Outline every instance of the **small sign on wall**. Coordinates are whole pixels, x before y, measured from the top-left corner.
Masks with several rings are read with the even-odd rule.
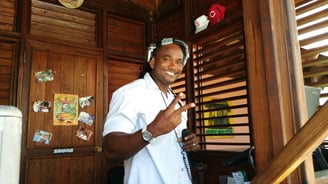
[[[54,97],[54,115],[53,117],[54,121],[54,125],[64,125],[68,126],[73,125],[78,125],[78,105],[79,107],[78,100],[78,95],[66,94],[55,94]]]

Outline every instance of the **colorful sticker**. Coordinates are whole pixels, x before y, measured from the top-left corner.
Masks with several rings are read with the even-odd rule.
[[[36,112],[50,112],[51,106],[51,102],[47,101],[34,101],[33,106],[33,111]]]
[[[79,100],[79,104],[81,108],[87,107],[92,105],[94,100],[94,97],[92,96],[88,96],[84,97],[81,97]]]
[[[50,143],[52,137],[52,133],[49,133],[45,131],[41,130],[36,130],[33,138],[33,141],[36,142],[47,144],[51,144]]]
[[[81,111],[78,119],[78,121],[79,121],[86,124],[91,126],[92,125],[94,120],[94,116],[82,111],[82,113]]]
[[[81,139],[85,141],[89,141],[90,140],[93,133],[91,130],[86,129],[82,127],[79,127],[77,131],[76,132],[76,136]]]
[[[35,72],[35,75],[36,81],[41,83],[42,82],[46,82],[54,80],[52,71],[51,69],[46,71],[41,71]]]
[[[64,94],[55,94],[54,97],[54,117],[53,115],[54,121],[54,125],[78,125],[78,95]]]

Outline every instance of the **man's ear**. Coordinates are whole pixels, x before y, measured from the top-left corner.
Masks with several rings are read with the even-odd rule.
[[[152,57],[149,63],[149,64],[152,70],[155,66],[155,59],[156,58]]]

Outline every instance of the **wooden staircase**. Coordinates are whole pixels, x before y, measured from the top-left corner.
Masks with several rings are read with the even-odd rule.
[[[312,153],[323,141],[328,135],[328,103],[325,103],[307,122],[298,132],[286,145],[277,156],[273,158],[271,162],[265,170],[252,179],[252,184],[261,184],[265,183],[276,184],[280,183],[288,176],[307,158],[312,155]],[[328,183],[328,170],[324,170],[315,173],[317,183]]]

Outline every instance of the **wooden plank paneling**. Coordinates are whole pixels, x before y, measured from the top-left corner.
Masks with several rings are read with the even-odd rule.
[[[29,184],[58,183],[63,183],[67,184],[74,183],[103,183],[102,171],[102,154],[94,149],[96,146],[101,150],[102,140],[101,132],[103,127],[104,97],[103,79],[104,73],[103,52],[90,49],[75,48],[56,44],[51,44],[33,40],[28,40],[26,47],[26,59],[24,65],[23,77],[25,82],[20,87],[24,89],[22,111],[24,113],[23,132],[22,136],[23,140],[21,170],[21,183]],[[77,115],[78,117],[82,111],[94,116],[94,120],[92,124],[88,125],[79,120],[77,124],[73,125],[65,123],[58,125],[54,125],[54,108],[54,94],[68,94],[75,95],[79,98],[87,96],[94,96],[93,105],[82,108],[79,104]],[[36,142],[33,139],[36,130],[42,130],[53,134],[50,143]],[[36,82],[35,72],[51,70],[53,73],[54,80],[46,82]],[[49,112],[34,112],[33,107],[33,103],[37,100],[51,102],[51,108]],[[92,131],[91,140],[82,140],[75,133],[81,127]]]
[[[97,19],[97,15],[94,13],[85,11],[78,9],[69,9],[62,6],[56,5],[50,3],[44,2],[37,0],[32,0],[30,34],[34,36],[45,37],[43,38],[48,39],[54,41],[64,41],[72,44],[81,45],[92,47],[97,47],[98,32],[96,24]]]
[[[16,27],[15,25],[16,17],[16,3],[18,3],[14,0],[0,0],[0,30],[3,31],[15,31]]]
[[[45,158],[37,159],[33,158],[27,160],[27,165],[28,173],[25,175],[26,179],[26,183],[41,184],[59,184],[57,183],[66,184],[71,184],[75,183],[82,184],[89,184],[94,183],[95,174],[94,165],[94,157],[90,156],[81,156],[79,157],[71,157],[49,158]]]
[[[96,83],[97,79],[96,70],[97,63],[95,58],[78,56],[47,51],[34,50],[32,54],[32,66],[30,88],[30,104],[37,100],[44,100],[52,102],[53,106],[54,94],[77,94],[79,98],[86,96],[92,96],[96,97]],[[53,133],[53,138],[51,142],[51,146],[62,146],[85,145],[90,145],[94,144],[94,136],[92,136],[91,140],[86,142],[76,137],[75,133],[78,127],[76,126],[53,126],[53,113],[43,113],[33,112],[31,105],[29,112],[29,129],[27,138],[28,146],[31,148],[48,146],[41,143],[36,143],[32,141],[35,130],[42,130]],[[35,72],[48,70],[52,69],[54,76],[54,81],[43,83],[39,83],[35,81]],[[83,111],[95,116],[95,107],[94,105],[87,108],[79,108],[79,111]],[[92,126],[88,126],[87,128],[95,133],[94,123]],[[79,126],[85,127],[83,123],[79,123]]]
[[[12,99],[13,92],[16,90],[14,88],[15,84],[15,69],[16,61],[15,57],[16,53],[15,53],[17,45],[15,42],[0,41],[0,105],[12,105],[14,99]]]
[[[145,33],[145,23],[138,21],[110,15],[107,18],[107,41],[105,45],[106,49],[113,55],[115,55],[134,58],[143,60],[145,57],[145,47],[146,49],[145,40],[146,40]]]
[[[128,83],[138,78],[138,76],[142,68],[142,64],[138,63],[132,63],[120,60],[115,59],[111,59],[107,61],[108,81],[108,99],[111,100],[112,93],[117,89],[123,85]]]
[[[155,34],[155,40],[159,40],[165,37],[170,37],[177,38],[183,40],[185,40],[185,28],[184,17],[184,13],[183,9],[180,10],[175,12],[165,19],[158,21],[156,24],[154,32]]]

